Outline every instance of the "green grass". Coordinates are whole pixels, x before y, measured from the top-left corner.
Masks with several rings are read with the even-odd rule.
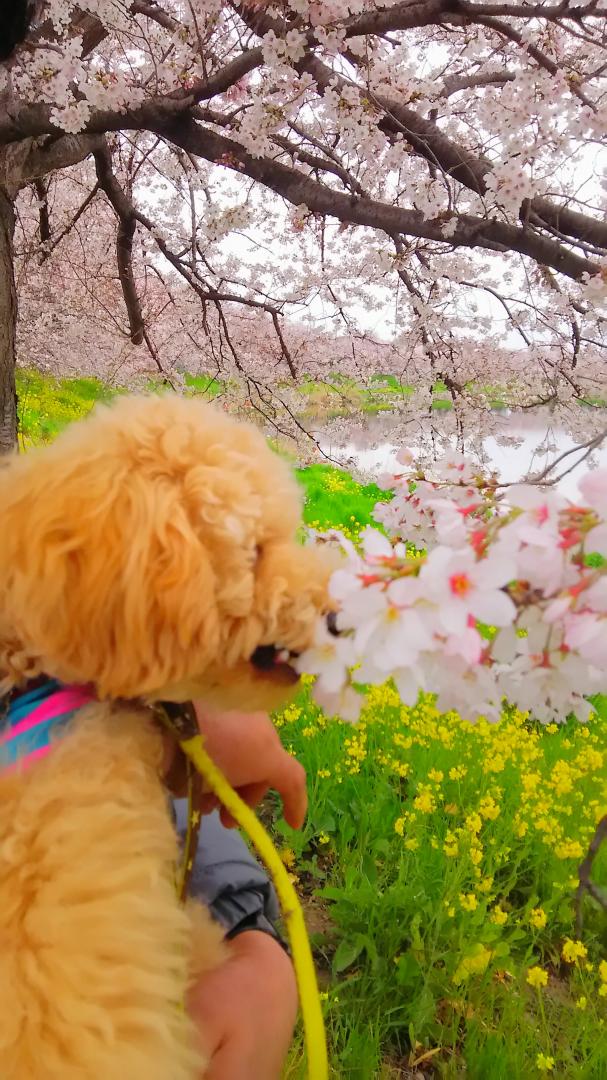
[[[220,379],[214,376],[207,374],[190,375],[186,373],[184,377],[186,386],[198,394],[201,394],[211,400],[222,395],[227,389],[229,384],[228,380]]]
[[[415,392],[415,386],[403,382],[395,376],[377,373],[370,378],[368,384],[363,386],[350,377],[333,374],[321,382],[307,378],[296,388],[304,401],[302,417],[332,419],[357,415],[371,415],[393,410]],[[453,404],[443,381],[439,380],[434,384],[432,406],[436,411],[452,409]]]
[[[94,378],[56,378],[39,372],[34,369],[18,369],[17,376],[18,409],[20,436],[26,445],[33,442],[47,441],[53,438],[69,423],[86,415],[97,402],[107,402],[118,392]]]
[[[85,417],[97,403],[109,402],[118,394],[127,392],[127,388],[110,386],[93,377],[57,377],[39,372],[35,369],[17,369],[18,410],[20,438],[24,445],[52,440],[69,422]],[[212,400],[224,394],[229,385],[228,381],[219,379],[211,375],[202,373],[197,375],[185,374],[186,393]],[[158,378],[148,379],[144,389],[150,392],[164,392],[167,386]]]
[[[306,499],[304,510],[304,521],[308,526],[321,531],[338,525],[348,536],[357,536],[362,528],[373,523],[372,510],[377,502],[389,498],[388,493],[382,491],[374,484],[363,486],[359,484],[346,472],[328,465],[316,464],[296,471],[298,478],[305,489]]]

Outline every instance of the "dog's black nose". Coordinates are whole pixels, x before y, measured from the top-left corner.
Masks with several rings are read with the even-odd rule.
[[[276,663],[277,653],[277,648],[273,645],[264,645],[257,647],[251,657],[251,663],[258,669],[262,671],[269,671],[273,669]]]
[[[326,618],[326,625],[329,632],[331,634],[334,636],[340,636],[340,631],[337,625],[337,616],[335,612],[330,612]]]

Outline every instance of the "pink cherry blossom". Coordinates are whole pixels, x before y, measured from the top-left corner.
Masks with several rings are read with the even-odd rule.
[[[514,604],[503,588],[517,576],[514,560],[499,555],[477,560],[470,549],[452,550],[437,546],[430,553],[420,573],[420,581],[428,598],[439,604],[438,618],[445,631],[450,634],[463,633],[471,616],[489,624],[505,626],[513,622],[516,612]]]
[[[598,469],[587,473],[578,483],[578,487],[582,495],[583,501],[597,513],[603,519],[607,518],[607,469]]]
[[[607,688],[607,565],[587,566],[584,551],[603,549],[607,527],[598,514],[603,482],[579,485],[591,495],[595,505],[573,504],[554,491],[526,484],[512,486],[501,492],[459,457],[451,455],[444,466],[433,466],[431,478],[413,461],[394,477],[396,496],[391,505],[377,508],[390,526],[390,538],[367,528],[361,537],[361,551],[351,551],[348,566],[336,573],[331,593],[338,604],[337,626],[351,647],[351,673],[339,666],[333,681],[340,691],[352,680],[364,684],[381,683],[391,676],[405,704],[413,704],[422,689],[436,693],[439,709],[456,709],[463,715],[498,720],[504,697],[544,723],[562,721],[572,712],[584,721],[593,711],[586,696]],[[411,538],[411,522],[417,539],[422,528],[429,539],[421,559],[411,557],[399,536]],[[481,636],[479,623],[493,628],[489,640]],[[326,692],[320,665],[316,664],[321,694]],[[409,475],[415,474],[415,487],[410,486]]]

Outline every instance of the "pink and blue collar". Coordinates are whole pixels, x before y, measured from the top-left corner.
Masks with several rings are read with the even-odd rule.
[[[0,772],[18,767],[23,768],[42,758],[51,750],[56,734],[79,709],[95,700],[95,695],[90,687],[78,685],[64,685],[52,679],[46,679],[11,698],[5,718],[0,722]]]

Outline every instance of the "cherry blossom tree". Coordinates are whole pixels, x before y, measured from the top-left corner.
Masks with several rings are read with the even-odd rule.
[[[370,5],[359,0],[285,0],[237,4],[209,0],[55,0],[29,5],[22,0],[0,16],[0,52],[10,55],[0,82],[0,440],[4,449],[15,441],[16,415],[13,380],[15,346],[14,223],[28,189],[36,194],[38,242],[48,251],[102,200],[111,212],[114,230],[113,252],[131,343],[150,349],[141,269],[153,263],[173,289],[177,277],[189,286],[202,310],[221,320],[226,305],[242,305],[266,317],[288,369],[290,352],[282,330],[286,314],[319,315],[354,341],[359,334],[358,311],[373,312],[390,324],[391,336],[408,335],[437,376],[452,378],[455,396],[467,341],[518,337],[525,371],[542,366],[560,392],[578,394],[576,375],[590,349],[600,355],[605,343],[606,232],[600,153],[606,126],[606,10],[598,0],[581,3],[490,3],[465,0],[398,0]],[[59,190],[77,173],[87,181],[68,221],[53,212]],[[33,21],[25,40],[11,52],[25,30],[18,20],[29,6]]]
[[[414,441],[427,462],[453,444],[482,464],[487,460],[485,445],[488,435],[504,446],[520,442],[526,416],[532,425],[540,419],[535,403],[545,402],[546,435],[537,453],[552,452],[549,430],[565,430],[581,444],[605,429],[604,409],[576,404],[603,396],[604,377],[597,349],[585,348],[576,368],[574,392],[557,355],[526,368],[521,350],[462,338],[457,349],[451,349],[450,367],[436,371],[414,328],[387,342],[361,332],[335,334],[283,315],[280,340],[266,311],[238,303],[202,304],[195,291],[146,252],[134,252],[134,272],[145,331],[144,348],[132,344],[114,252],[115,233],[112,209],[104,199],[95,199],[76,222],[73,215],[87,194],[92,175],[82,166],[46,184],[45,199],[56,234],[49,244],[40,245],[38,225],[40,202],[31,188],[19,200],[14,256],[20,305],[17,343],[21,362],[58,375],[95,374],[104,382],[138,386],[154,378],[180,390],[184,374],[206,376],[196,382],[197,392],[221,397],[221,403],[254,418],[270,434],[293,442],[300,458],[314,457],[319,441],[331,458],[354,439],[362,450],[381,444]],[[431,387],[443,380],[442,398],[452,405],[448,412],[434,409]],[[516,431],[494,406],[496,402],[520,413]],[[385,412],[361,414],[357,431],[356,411],[366,402]]]

